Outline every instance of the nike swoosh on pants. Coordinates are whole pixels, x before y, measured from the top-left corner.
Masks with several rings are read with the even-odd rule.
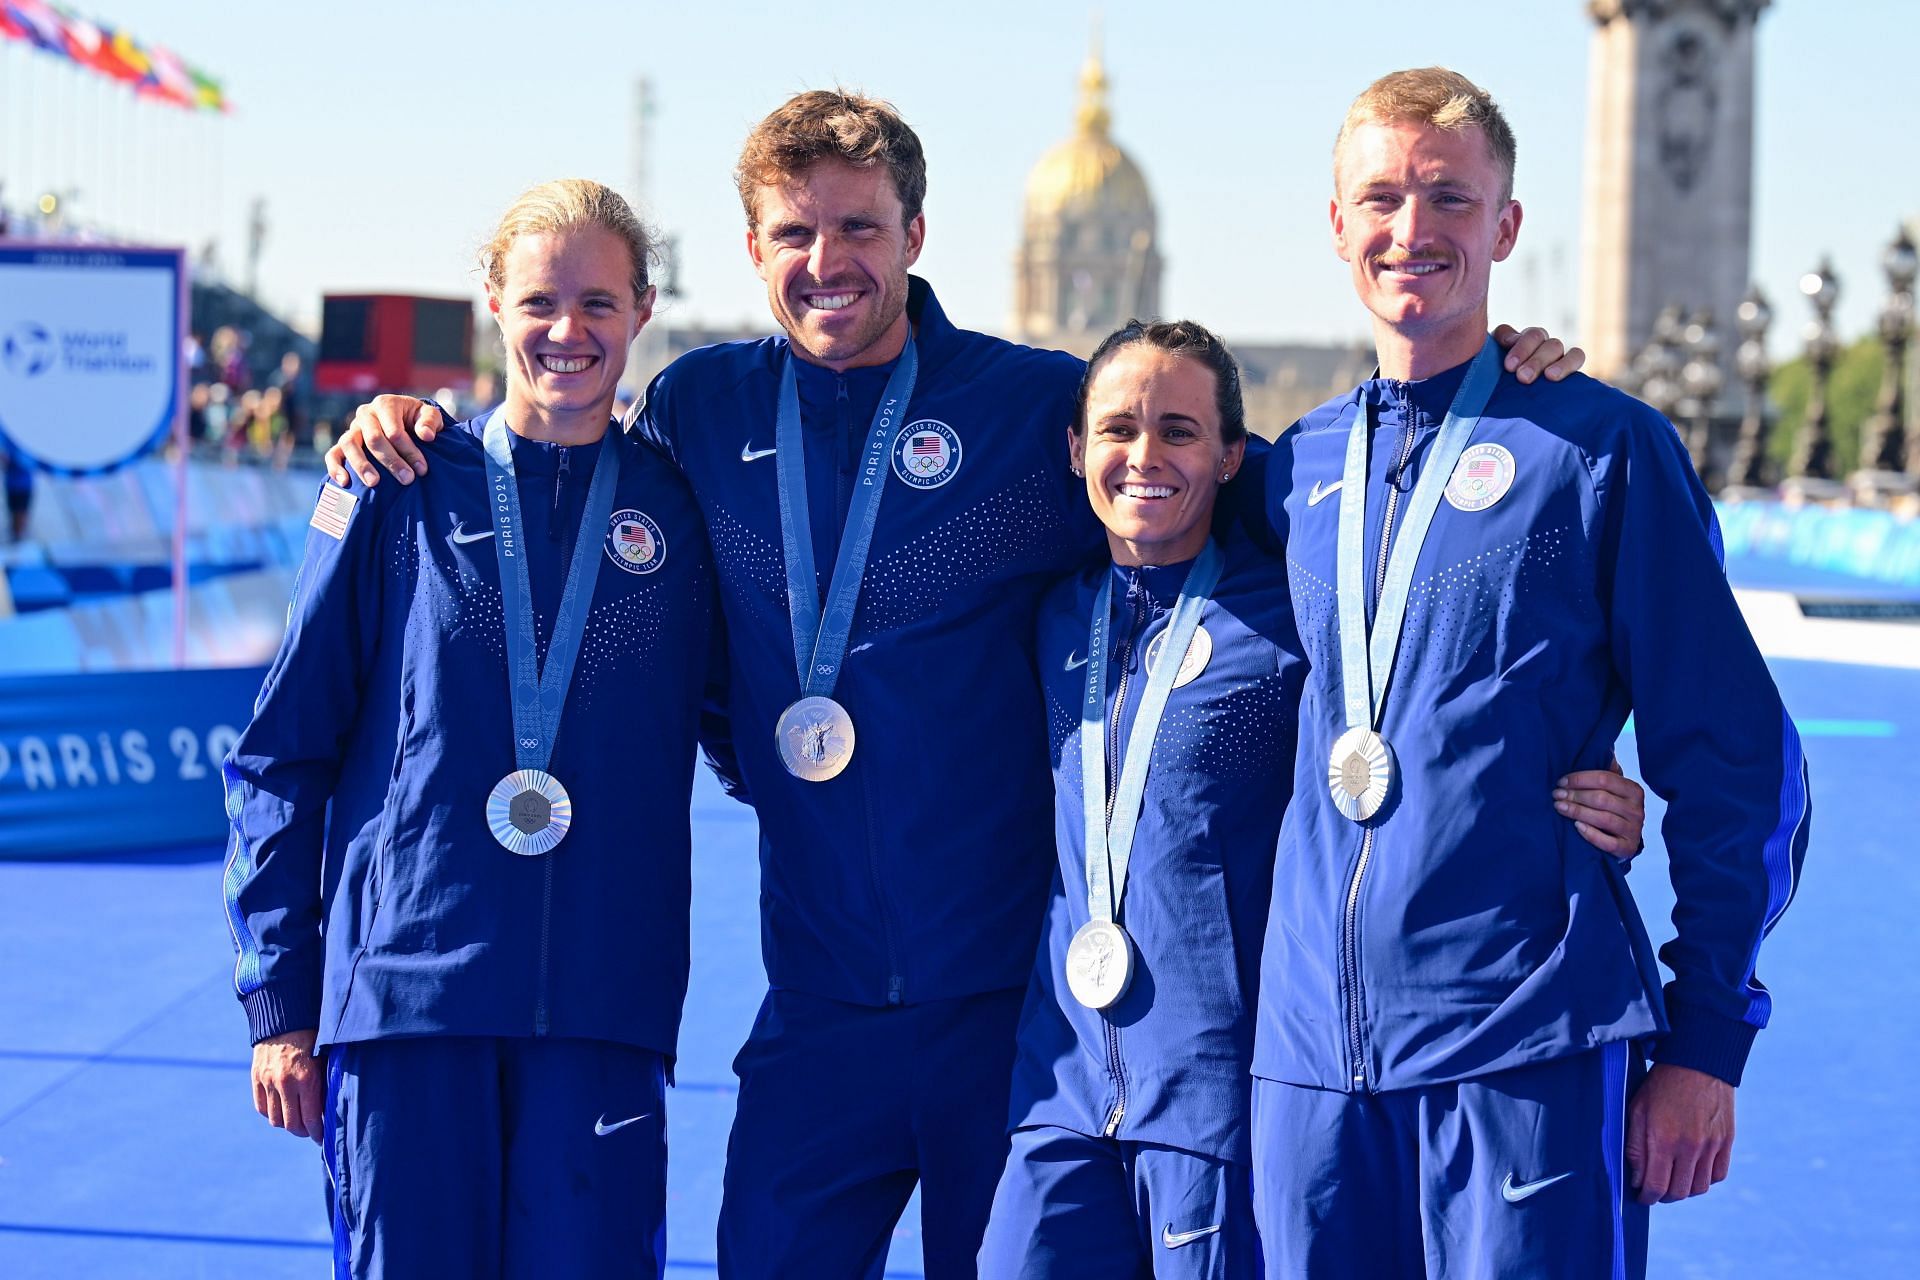
[[[1220,1231],[1221,1227],[1219,1223],[1183,1232],[1174,1232],[1170,1223],[1163,1228],[1162,1244],[1169,1249],[1178,1248],[1197,1240]]]
[[[1503,1199],[1512,1204],[1517,1204],[1552,1185],[1572,1176],[1571,1171],[1528,1183],[1516,1183],[1510,1171],[1503,1181],[1500,1190]]]
[[[597,1136],[605,1136],[634,1123],[649,1117],[652,1113],[644,1113],[610,1124],[606,1124],[604,1114],[595,1122],[594,1131]]]

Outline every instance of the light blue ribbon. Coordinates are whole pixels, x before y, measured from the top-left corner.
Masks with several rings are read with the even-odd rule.
[[[1468,369],[1454,397],[1408,505],[1398,536],[1394,540],[1370,635],[1366,624],[1364,569],[1364,520],[1370,426],[1363,392],[1352,411],[1340,500],[1336,573],[1344,703],[1348,728],[1365,727],[1377,730],[1397,652],[1416,561],[1447,484],[1489,400],[1501,371],[1501,349],[1489,339]]]
[[[538,659],[531,587],[526,563],[525,537],[508,429],[501,409],[489,414],[483,432],[496,556],[501,581],[517,768],[544,772],[551,759],[572,670],[578,654],[598,572],[600,552],[620,472],[619,442],[613,429],[605,436],[590,484],[544,664]]]
[[[917,374],[917,351],[910,335],[884,390],[865,440],[856,489],[829,585],[824,613],[820,607],[806,484],[804,443],[796,381],[790,353],[782,374],[775,440],[779,508],[796,668],[802,696],[830,696],[836,682],[854,619],[865,565],[874,536],[880,503],[891,462],[888,456],[898,420],[905,416]]]
[[[1201,613],[1221,574],[1224,556],[1210,540],[1187,575],[1169,622],[1160,659],[1151,674],[1126,743],[1109,825],[1107,813],[1106,672],[1113,574],[1109,569],[1096,597],[1090,629],[1080,733],[1086,873],[1090,918],[1109,923],[1116,917],[1125,888],[1154,740],[1174,683],[1200,621]]]

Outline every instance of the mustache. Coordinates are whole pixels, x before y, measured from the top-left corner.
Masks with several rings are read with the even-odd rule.
[[[1451,266],[1452,259],[1447,256],[1417,255],[1400,257],[1377,257],[1373,259],[1374,265],[1384,270],[1400,270],[1411,266],[1424,265]]]

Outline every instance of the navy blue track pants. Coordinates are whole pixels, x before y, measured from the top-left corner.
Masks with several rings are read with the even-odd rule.
[[[337,1044],[328,1051],[328,1100],[323,1149],[332,1189],[335,1276],[345,1278],[459,1276],[471,1280],[528,1276],[660,1277],[664,1271],[665,1156],[664,1061],[658,1053],[608,1042],[562,1039],[431,1037]]]

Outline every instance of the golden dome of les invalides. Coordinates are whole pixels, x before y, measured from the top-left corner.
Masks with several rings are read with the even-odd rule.
[[[1162,262],[1156,245],[1157,221],[1150,189],[1140,167],[1112,140],[1106,99],[1108,83],[1097,49],[1089,58],[1080,76],[1081,97],[1073,135],[1047,152],[1032,169],[1027,182],[1022,237],[1014,262],[1015,300],[1010,329],[1018,339],[1087,354],[1102,336],[1132,318],[1158,316]]]
[[[1076,112],[1076,134],[1048,151],[1031,171],[1027,183],[1025,209],[1027,221],[1107,210],[1142,215],[1150,223],[1153,218],[1153,203],[1144,175],[1133,161],[1110,137],[1111,116],[1105,101],[1108,83],[1097,54],[1090,56],[1081,73],[1082,100]]]

